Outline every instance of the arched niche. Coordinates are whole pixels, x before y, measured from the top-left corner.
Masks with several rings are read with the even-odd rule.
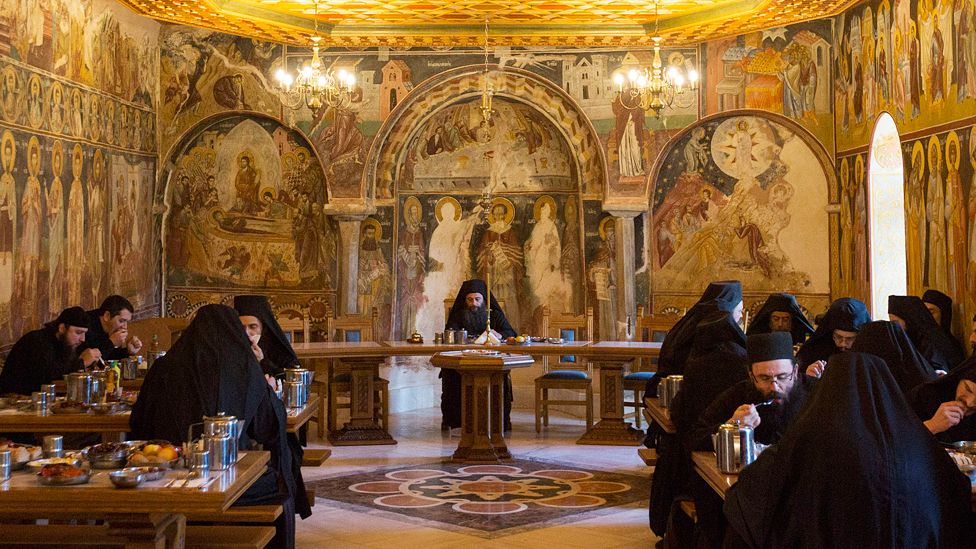
[[[907,279],[907,254],[912,252],[906,248],[905,187],[904,170],[901,153],[900,137],[894,120],[889,113],[883,113],[877,118],[870,147],[867,183],[868,189],[867,218],[869,222],[868,241],[871,313],[873,318],[887,318],[887,299],[889,295],[904,295],[908,294]]]
[[[484,66],[470,65],[443,72],[422,83],[411,91],[386,119],[378,131],[366,159],[362,185],[364,195],[368,200],[392,198],[400,175],[405,166],[408,142],[425,121],[446,106],[460,101],[480,98],[484,84]],[[489,77],[495,91],[495,97],[524,103],[533,106],[540,116],[548,119],[571,146],[585,194],[601,198],[607,186],[607,166],[604,148],[592,123],[571,97],[554,83],[528,71],[512,68],[501,70],[495,65],[490,65]]]
[[[321,164],[313,148],[303,134],[270,117],[253,114],[231,113],[208,118],[190,129],[173,149],[160,174],[166,211],[163,222],[165,314],[184,317],[206,302],[220,302],[229,295],[253,292],[268,293],[282,302],[302,302],[333,297],[336,280],[336,234],[331,222],[322,212],[329,199]]]
[[[742,110],[707,117],[680,132],[668,144],[655,165],[650,186],[647,254],[652,264],[650,290],[654,311],[674,306],[680,310],[691,305],[710,280],[740,279],[746,291],[758,297],[772,292],[785,291],[804,297],[804,305],[815,311],[829,302],[831,273],[830,242],[831,189],[837,183],[828,154],[809,132],[785,117],[761,111]]]
[[[506,302],[506,314],[520,332],[538,331],[542,305],[579,313],[587,304],[585,276],[584,196],[598,201],[602,196],[606,171],[602,148],[590,123],[562,91],[534,75],[520,71],[492,72],[490,77],[495,89],[492,120],[485,124],[480,111],[481,91],[484,77],[480,66],[458,69],[419,86],[399,105],[379,133],[367,164],[367,176],[373,178],[377,199],[393,200],[392,225],[394,232],[391,266],[396,282],[395,303],[390,306],[393,337],[406,337],[416,329],[428,338],[444,325],[444,300],[452,297],[465,278],[493,276],[494,295]],[[494,200],[485,213],[480,202],[486,190]],[[369,280],[373,274],[360,272],[360,280]],[[503,255],[489,260],[492,253]]]

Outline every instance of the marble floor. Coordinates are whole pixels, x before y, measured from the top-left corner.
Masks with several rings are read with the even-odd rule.
[[[523,530],[507,535],[495,533],[489,536],[456,532],[379,511],[357,510],[319,497],[310,518],[297,523],[297,546],[301,548],[326,547],[333,548],[434,549],[453,547],[472,547],[524,549],[539,547],[590,548],[651,548],[657,539],[648,527],[647,499],[587,514],[553,525]],[[438,408],[395,414],[390,432],[400,443],[392,446],[333,447],[332,457],[321,467],[302,469],[306,481],[383,468],[435,462],[452,454],[458,440],[457,430],[452,438],[440,432],[440,414]],[[513,415],[514,430],[508,440],[510,450],[518,458],[577,464],[589,470],[635,475],[650,475],[651,470],[638,459],[636,447],[584,446],[575,444],[583,429],[582,421],[576,418],[553,417],[548,431],[538,436],[534,431],[534,420],[529,410],[514,410]],[[329,447],[327,442],[310,441],[310,447]]]

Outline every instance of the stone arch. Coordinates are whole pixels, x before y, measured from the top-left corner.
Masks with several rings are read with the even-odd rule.
[[[809,226],[821,248],[810,250],[829,268],[792,269],[793,264],[809,265],[809,260],[796,253],[798,244],[789,231],[782,242],[778,237],[761,245],[775,247],[769,256],[763,255],[754,245],[742,259],[742,268],[716,268],[712,276],[720,278],[742,278],[745,286],[760,294],[772,291],[787,291],[808,296],[802,302],[805,307],[818,312],[829,300],[835,272],[834,236],[837,223],[837,178],[831,157],[820,142],[806,129],[787,117],[759,110],[735,110],[708,116],[685,128],[669,140],[656,160],[648,180],[647,257],[652,266],[649,294],[655,310],[670,306],[682,308],[692,305],[707,282],[690,276],[682,284],[674,270],[691,270],[696,265],[735,265],[730,244],[741,246],[745,237],[728,238],[721,249],[708,246],[707,238],[721,234],[732,234],[737,228],[754,223],[751,219],[729,219],[733,215],[738,216],[740,206],[754,206],[740,196],[734,198],[730,192],[739,184],[754,185],[769,196],[779,182],[785,183],[775,190],[790,193],[787,199],[776,203],[782,224],[778,230],[795,231],[801,219],[810,224],[811,209],[796,210],[789,202],[812,194],[820,204],[815,214],[820,217],[819,227]],[[736,118],[749,122],[741,130],[753,133],[753,142],[761,145],[741,177],[731,177],[729,164],[735,156],[734,144],[725,144],[720,167],[715,155],[724,145],[713,142],[713,133],[730,128],[737,131],[723,137],[726,142],[738,136],[738,126],[721,125]],[[706,215],[685,214],[695,199],[708,204],[703,188],[709,186],[713,201],[722,205],[733,204],[732,209],[709,223]],[[815,188],[800,183],[795,176],[804,167],[821,171],[814,177],[821,180]],[[771,203],[749,210],[759,218],[773,216]],[[694,245],[672,264],[667,264],[685,244]],[[695,138],[707,139],[699,149],[692,146]],[[699,257],[687,257],[697,247],[702,247]],[[801,157],[779,159],[781,154],[794,153]],[[729,192],[715,199],[720,186]],[[792,144],[797,137],[803,148]],[[752,145],[743,144],[743,150],[751,149]],[[755,279],[751,285],[746,279],[751,276]],[[769,240],[772,233],[765,233],[765,240]],[[714,232],[700,229],[711,226]],[[785,273],[777,269],[785,264]]]
[[[394,197],[394,189],[407,147],[415,132],[432,116],[442,109],[458,101],[480,96],[482,90],[484,74],[482,65],[469,65],[441,73],[420,84],[391,112],[377,133],[366,159],[362,183],[362,192],[367,201]],[[577,163],[577,171],[584,194],[602,196],[607,186],[607,162],[604,148],[592,123],[579,106],[567,93],[552,82],[528,71],[514,68],[501,69],[496,65],[490,65],[490,78],[495,90],[495,97],[503,97],[532,106],[558,129],[571,148]]]

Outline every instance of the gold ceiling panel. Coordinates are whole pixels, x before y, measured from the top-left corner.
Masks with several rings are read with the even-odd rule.
[[[306,46],[311,36],[317,34],[323,37],[323,46],[372,47],[476,46],[483,44],[483,24],[486,17],[490,20],[491,44],[496,45],[527,46],[615,46],[648,45],[655,32],[655,5],[653,1],[620,0],[318,0],[317,8],[314,0],[119,0],[136,12],[163,21],[185,24],[259,39]],[[705,41],[835,15],[859,0],[659,0],[659,32],[668,45],[694,45]]]

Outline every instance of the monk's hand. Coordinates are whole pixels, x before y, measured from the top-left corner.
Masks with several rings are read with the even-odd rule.
[[[739,421],[741,425],[755,428],[759,426],[761,419],[754,405],[750,404],[744,404],[737,408],[729,422]]]
[[[809,365],[806,369],[806,375],[810,377],[817,378],[819,379],[823,374],[826,364],[825,360],[819,360]]]
[[[114,347],[118,348],[124,346],[128,337],[127,328],[119,328],[112,333],[109,337]]]
[[[101,359],[101,353],[99,349],[95,348],[84,349],[80,355],[82,362],[85,367],[89,367],[95,362]]]
[[[926,427],[931,433],[936,434],[943,432],[956,425],[965,417],[965,408],[959,401],[949,401],[941,404],[931,419],[923,422]]]
[[[256,358],[259,363],[264,359],[264,354],[260,347],[257,343],[252,343],[251,347],[254,354]]]
[[[273,391],[277,391],[277,382],[275,378],[270,375],[265,374],[266,381]]]
[[[137,336],[133,335],[129,340],[127,344],[127,349],[130,355],[134,355],[139,353],[143,346],[142,342]]]

